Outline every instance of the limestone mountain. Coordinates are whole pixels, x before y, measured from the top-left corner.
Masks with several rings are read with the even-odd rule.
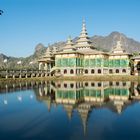
[[[123,46],[123,47],[127,52],[132,53],[132,52],[135,53],[140,52],[140,42],[136,41],[133,39],[128,37],[122,33],[120,33],[116,31],[111,33],[107,36],[100,36],[96,35],[90,38],[93,43],[93,44],[96,49],[108,52],[111,51],[116,44],[116,43],[120,38],[121,35],[121,42]],[[59,43],[55,43],[49,46],[51,47],[54,48],[52,47],[57,47],[59,51],[60,50],[64,47],[64,46],[66,42],[57,42]],[[74,44],[77,41],[78,37],[77,37],[73,39]]]
[[[44,55],[46,50],[48,46],[49,46],[52,50],[54,46],[55,47],[59,50],[62,50],[65,45],[66,42],[61,42],[63,41],[59,42],[49,45],[46,47],[41,43],[38,44],[35,48],[35,50],[33,54],[28,57],[24,58],[21,58],[9,57],[3,54],[0,54],[0,69],[6,68],[13,69],[18,69],[22,68],[27,69],[27,68],[32,69],[32,68],[36,69],[38,67],[38,63],[37,62],[38,58],[40,58]],[[92,41],[95,48],[99,50],[106,51],[106,52],[111,51],[114,46],[116,45],[116,41],[120,39],[120,34],[121,36],[121,41],[124,48],[127,52],[132,53],[136,53],[140,52],[140,42],[133,40],[135,39],[129,38],[125,35],[121,33],[117,32],[113,32],[107,36],[100,36],[94,35],[96,36],[91,37],[91,41]],[[78,39],[77,37],[73,39],[73,42],[76,42],[77,38]],[[4,63],[4,60],[7,59],[7,63]]]
[[[119,40],[121,34],[121,40],[123,47],[127,52],[131,53],[140,52],[140,42],[133,40],[135,39],[129,38],[125,35],[121,33],[117,32],[113,32],[107,36],[103,37],[105,36],[95,36],[91,37],[91,39],[94,45],[97,49],[105,51],[109,51],[116,45],[116,41]]]

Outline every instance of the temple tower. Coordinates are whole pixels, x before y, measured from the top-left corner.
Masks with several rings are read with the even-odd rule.
[[[39,70],[45,70],[49,72],[54,65],[54,55],[53,57],[52,53],[50,49],[50,47],[48,47],[46,51],[45,56],[38,61],[39,63]]]
[[[122,46],[122,38],[120,34],[120,38],[117,42],[117,43],[112,52],[115,53],[125,53],[126,52]]]
[[[88,33],[87,32],[85,20],[83,20],[82,26],[82,30],[80,35],[76,43],[77,43],[76,46],[77,49],[81,49],[90,48],[94,48],[91,41],[90,40],[89,36],[88,38]]]
[[[72,40],[70,35],[67,40],[67,42],[64,48],[63,49],[64,52],[68,51],[72,51],[76,50],[74,47],[74,42],[73,44]]]
[[[132,54],[127,53],[123,47],[122,42],[122,38],[121,33],[119,39],[116,43],[116,47],[115,45],[114,47],[110,53],[109,56],[109,74],[124,75],[130,75],[131,70],[129,64],[130,59],[131,55]]]

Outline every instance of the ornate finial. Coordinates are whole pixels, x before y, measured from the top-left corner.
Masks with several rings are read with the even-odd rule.
[[[122,46],[122,38],[121,33],[118,40],[117,39],[116,45],[113,50],[114,53],[124,53],[125,51]]]
[[[71,37],[71,35],[69,35],[68,39],[71,40],[72,40]]]
[[[53,53],[56,53],[57,51],[57,47],[55,45],[53,48]]]
[[[86,24],[85,19],[83,19],[82,26],[82,32],[85,33],[86,31]]]
[[[49,56],[47,57],[51,56],[51,51],[49,45],[46,51],[46,56]]]
[[[72,40],[70,35],[67,40],[66,45],[64,47],[63,51],[73,50],[74,49],[73,46],[74,45]]]
[[[73,45],[73,43],[70,35],[67,40],[66,46],[67,45]]]
[[[72,42],[72,41],[70,34],[67,40],[67,42],[68,44]]]
[[[117,45],[116,46],[117,48],[121,48],[121,41],[119,41],[121,40],[117,41]]]
[[[48,45],[47,52],[50,52],[50,47]]]
[[[83,18],[83,23],[85,23],[85,18]]]
[[[122,43],[122,37],[120,33],[119,40],[117,42],[117,46],[115,46],[121,48],[122,46],[121,41]]]

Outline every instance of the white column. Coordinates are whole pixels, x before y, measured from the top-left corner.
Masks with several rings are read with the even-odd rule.
[[[47,63],[45,63],[44,70],[47,70]]]
[[[39,70],[41,70],[41,67],[42,63],[43,62],[39,63]]]

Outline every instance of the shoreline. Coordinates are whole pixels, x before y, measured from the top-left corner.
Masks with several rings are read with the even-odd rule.
[[[65,77],[67,76],[63,77],[56,77],[52,76],[48,77],[50,76],[46,77],[42,77],[26,78],[14,78],[16,79],[11,78],[5,79],[7,78],[0,78],[1,83],[3,81],[43,81],[41,80],[46,81],[56,81],[60,80],[65,81],[63,80],[70,81],[93,81],[91,80],[98,81],[140,81],[140,76],[126,75],[105,75],[107,76],[102,75],[98,76],[97,75],[95,76],[74,76],[70,77],[70,76]]]

